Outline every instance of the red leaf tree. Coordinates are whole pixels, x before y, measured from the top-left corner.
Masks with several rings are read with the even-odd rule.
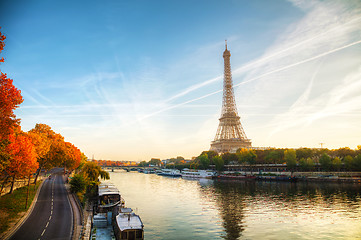
[[[7,77],[8,76],[0,71],[0,141],[7,140],[9,134],[13,132],[14,128],[19,128],[19,119],[17,119],[13,111],[24,101],[21,95],[21,91],[13,85],[13,80]],[[0,54],[3,49],[5,44],[4,45],[5,35],[4,37],[0,31]],[[5,60],[1,57],[0,62],[2,62]]]
[[[36,171],[37,167],[38,169],[37,155],[33,144],[27,133],[22,132],[20,133],[14,133],[9,136],[10,144],[6,145],[6,149],[10,156],[10,162],[6,169],[7,175],[11,177],[12,181],[10,193],[12,193],[15,180],[19,178],[23,178],[27,177]]]
[[[15,130],[19,130],[20,126],[19,124],[20,120],[15,118],[16,117],[13,111],[24,101],[21,95],[21,91],[16,88],[13,84],[13,80],[7,77],[8,76],[0,71],[0,174],[5,170],[9,163],[10,157],[8,153],[5,149],[9,142],[9,137]],[[6,38],[0,31],[0,53],[1,53],[5,45],[4,41]],[[4,61],[4,57],[0,58],[0,63]]]

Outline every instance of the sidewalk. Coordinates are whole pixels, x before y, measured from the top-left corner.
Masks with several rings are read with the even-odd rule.
[[[75,195],[76,194],[71,193],[70,190],[70,185],[67,181],[67,175],[63,175],[64,183],[65,183],[65,187],[68,193],[68,196],[70,204],[72,208],[73,216],[73,228],[72,239],[75,240],[79,239],[83,239],[82,235],[83,231],[84,222],[83,209],[79,201]]]

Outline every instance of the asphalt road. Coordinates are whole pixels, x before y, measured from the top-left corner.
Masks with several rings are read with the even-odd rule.
[[[31,214],[28,218],[18,230],[18,231],[14,233],[10,239],[14,240],[27,239],[25,240],[39,239],[43,240],[50,239],[71,239],[72,228],[73,224],[72,211],[65,187],[61,171],[59,170],[57,173],[53,173],[51,179],[46,179],[40,191],[37,201]]]

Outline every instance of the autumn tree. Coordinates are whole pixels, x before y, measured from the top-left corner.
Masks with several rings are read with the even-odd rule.
[[[81,161],[82,154],[80,150],[71,143],[69,142],[64,142],[64,151],[63,160],[61,161],[61,165],[65,167],[64,168],[68,169],[73,170],[79,166]]]
[[[64,143],[64,138],[59,134],[55,133],[51,128],[51,127],[45,124],[36,124],[35,127],[28,132],[31,138],[36,150],[38,154],[37,160],[39,164],[39,167],[36,174],[34,182],[35,184],[42,169],[46,169],[48,170],[56,166],[60,163],[63,157],[56,153],[61,148],[63,141]]]
[[[20,120],[15,117],[14,111],[23,101],[20,90],[16,88],[13,84],[13,79],[8,78],[6,74],[0,71],[0,173],[5,170],[6,167],[9,163],[9,155],[6,151],[6,146],[10,143],[9,138],[10,134],[14,133],[15,130],[19,130],[19,126]],[[6,38],[0,31],[0,53],[1,53],[5,45],[4,41]],[[4,57],[0,57],[0,62],[4,62]]]
[[[250,150],[245,148],[241,148],[237,150],[237,155],[239,159],[239,161],[243,163],[247,163],[251,165],[254,165],[256,162],[257,157],[256,153],[252,150]]]
[[[248,153],[248,149],[244,148],[239,148],[236,152],[236,153],[238,157],[238,161],[241,163],[245,163],[246,161],[246,160]]]
[[[36,159],[36,154],[35,149],[30,138],[23,132],[18,133],[10,135],[10,143],[7,147],[7,151],[9,152],[10,157],[10,161],[9,165],[6,169],[7,175],[11,177],[12,181],[10,193],[12,193],[15,180],[18,178],[22,178],[27,177],[36,171],[38,167],[38,163]]]

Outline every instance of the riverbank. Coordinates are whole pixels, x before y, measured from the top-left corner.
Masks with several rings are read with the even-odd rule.
[[[29,197],[27,202],[27,206],[25,208],[28,187],[26,186],[19,188],[15,189],[13,193],[4,195],[0,197],[0,239],[2,239],[6,232],[10,229],[17,223],[18,223],[27,212],[31,205],[33,201],[37,191],[42,181],[38,181],[35,188],[33,183],[31,184],[29,190]]]
[[[249,180],[272,181],[295,181],[318,182],[323,182],[346,183],[357,183],[361,184],[361,172],[285,172],[287,171],[279,172],[256,172],[230,171],[226,171],[222,173],[216,178],[232,179],[239,180]]]

